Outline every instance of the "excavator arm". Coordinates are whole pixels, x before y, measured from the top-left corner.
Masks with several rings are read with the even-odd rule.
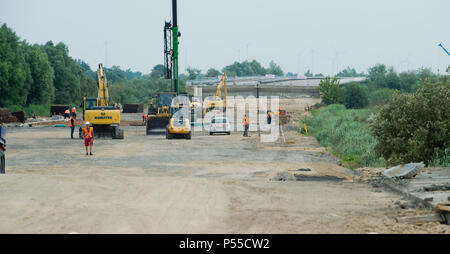
[[[226,106],[227,89],[226,85],[227,79],[227,78],[225,71],[222,77],[221,81],[220,81],[216,91],[216,96],[217,98],[221,98],[221,92],[222,86],[224,89],[224,93],[225,99],[224,97],[225,104]]]
[[[106,76],[103,68],[102,64],[99,64],[99,67],[97,73],[98,94],[97,105],[100,106],[109,106],[109,98],[107,82]]]

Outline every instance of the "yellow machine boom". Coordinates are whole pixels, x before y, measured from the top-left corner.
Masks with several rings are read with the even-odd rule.
[[[102,64],[99,64],[99,67],[97,71],[98,94],[98,98],[97,105],[100,106],[109,106],[109,98],[107,82],[106,76],[103,68]]]

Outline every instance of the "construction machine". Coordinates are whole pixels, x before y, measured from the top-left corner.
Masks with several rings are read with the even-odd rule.
[[[171,108],[172,100],[176,97],[176,93],[172,92],[168,92],[164,93],[157,93],[156,96],[150,105],[148,111],[148,115],[146,121],[146,131],[147,135],[156,134],[164,134],[166,128],[169,123],[170,119],[172,115]]]
[[[146,122],[146,131],[147,135],[158,133],[164,134],[171,123],[172,114],[177,110],[172,107],[172,100],[180,94],[179,88],[178,67],[178,56],[179,38],[181,35],[178,30],[177,11],[177,0],[172,0],[172,22],[165,22],[163,30],[164,34],[164,54],[165,76],[166,79],[171,79],[171,92],[157,93],[154,103],[150,105]]]
[[[176,138],[180,138],[191,139],[192,135],[191,126],[191,106],[189,100],[187,96],[181,96],[172,101],[171,110],[172,115],[166,128],[166,138],[169,139]]]
[[[213,110],[218,110],[222,112],[226,112],[226,106],[227,100],[226,102],[227,96],[227,77],[225,72],[224,72],[216,90],[216,95],[205,99],[205,106],[203,109],[203,116],[204,116],[209,112]],[[221,93],[222,87],[224,90],[224,99],[221,98]]]
[[[94,129],[94,134],[96,138],[103,138],[124,139],[124,132],[120,125],[121,118],[119,109],[111,105],[108,90],[107,79],[102,64],[99,64],[97,72],[98,98],[91,98],[85,97],[82,102],[83,114],[83,120],[90,122]],[[82,129],[80,126],[79,135],[82,139]]]
[[[450,56],[450,52],[448,51],[447,50],[442,44],[441,42],[438,46],[442,48],[447,54],[448,55]],[[448,66],[446,70],[446,72],[450,72],[450,66]]]
[[[6,128],[0,126],[0,174],[5,174],[5,166],[6,162],[5,161],[5,155],[4,153],[6,149]]]

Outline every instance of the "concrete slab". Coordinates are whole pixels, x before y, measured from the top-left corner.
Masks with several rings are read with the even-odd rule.
[[[421,171],[425,164],[421,163],[408,163],[410,164],[401,165],[394,167],[391,168],[385,171],[384,171],[383,175],[387,177],[395,177],[400,178],[409,179],[415,176]]]

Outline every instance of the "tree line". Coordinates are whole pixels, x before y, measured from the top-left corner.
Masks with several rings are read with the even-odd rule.
[[[5,24],[0,27],[0,107],[11,107],[16,109],[33,108],[37,105],[45,105],[48,109],[50,104],[62,104],[79,105],[83,97],[97,97],[97,87],[96,74],[86,62],[70,57],[68,47],[62,42],[56,44],[50,41],[42,45],[29,43],[19,38],[14,31]],[[163,80],[164,66],[158,64],[149,75],[144,75],[140,72],[134,72],[129,69],[124,71],[119,67],[104,68],[110,87],[110,95],[113,101],[122,103],[133,102],[142,102],[149,98],[151,93],[170,91],[171,87],[170,80]],[[181,82],[182,92],[185,82]]]
[[[414,92],[426,81],[432,83],[438,82],[440,77],[427,68],[421,68],[416,70],[398,73],[394,69],[383,64],[379,64],[369,68],[365,81],[347,83],[342,86],[337,78],[326,78],[320,82],[319,91],[321,94],[322,101],[325,105],[338,104],[342,104],[349,108],[363,108],[369,106],[379,106],[389,103],[392,97],[395,92],[406,93],[410,93]]]
[[[277,76],[284,76],[284,73],[280,66],[273,61],[270,62],[268,68],[263,67],[258,61],[254,60],[252,61],[234,62],[233,64],[226,66],[222,68],[222,72],[216,69],[212,68],[208,69],[206,73],[202,75],[201,70],[195,68],[189,67],[187,69],[187,74],[184,78],[188,80],[193,80],[204,77],[217,77],[226,71],[228,77],[238,77],[259,76],[263,76],[269,74]]]

